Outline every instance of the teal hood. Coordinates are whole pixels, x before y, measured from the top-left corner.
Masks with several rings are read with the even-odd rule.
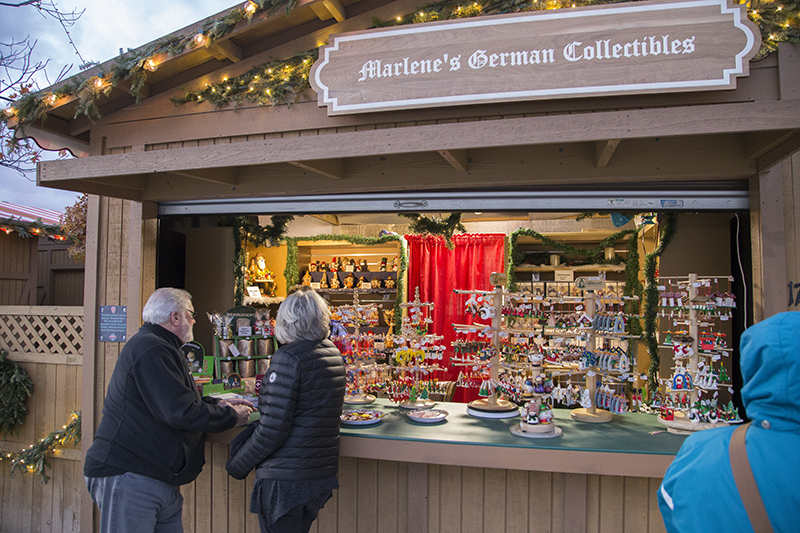
[[[740,366],[744,384],[741,390],[742,399],[749,418],[757,425],[764,427],[765,421],[770,429],[796,431],[800,430],[800,312],[783,312],[767,319],[747,329],[742,336],[740,348]]]

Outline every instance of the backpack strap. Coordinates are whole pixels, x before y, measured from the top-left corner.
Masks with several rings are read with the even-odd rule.
[[[772,533],[772,528],[761,497],[758,487],[754,478],[746,450],[745,435],[751,423],[738,426],[732,436],[729,447],[730,462],[736,486],[738,490],[751,524],[756,533]]]

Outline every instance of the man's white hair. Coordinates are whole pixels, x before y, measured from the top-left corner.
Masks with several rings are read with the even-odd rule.
[[[191,305],[191,294],[184,290],[173,288],[159,288],[150,296],[143,309],[142,316],[144,323],[159,324],[169,321],[172,312],[188,310]]]

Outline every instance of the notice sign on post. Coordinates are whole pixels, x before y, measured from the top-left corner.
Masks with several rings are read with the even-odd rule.
[[[100,306],[99,321],[99,341],[104,342],[127,342],[126,328],[127,324],[127,310],[126,306]]]
[[[700,0],[667,2],[640,2],[470,18],[361,31],[331,36],[328,45],[323,46],[309,76],[320,106],[328,106],[328,115],[511,101],[687,91],[734,89],[737,77],[749,75],[749,61],[757,52],[761,42],[759,29],[747,18],[745,4],[734,5],[728,0]]]

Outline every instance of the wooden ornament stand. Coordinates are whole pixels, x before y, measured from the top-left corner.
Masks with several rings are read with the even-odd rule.
[[[611,422],[613,418],[613,414],[606,410],[597,408],[595,402],[597,387],[597,381],[596,377],[597,369],[597,365],[593,365],[587,369],[586,380],[586,384],[591,402],[591,406],[587,408],[582,407],[574,409],[570,413],[571,418],[576,421],[592,423],[606,423]],[[586,292],[585,304],[587,316],[594,321],[596,311],[595,296],[594,291],[590,290]],[[587,344],[587,348],[594,349],[594,325],[588,335]]]
[[[506,281],[506,275],[502,273],[491,273],[490,282],[494,287],[492,304],[495,310],[492,320],[491,328],[493,332],[492,341],[494,352],[491,360],[490,375],[492,382],[497,383],[499,378],[500,332],[502,328],[502,315],[500,311],[503,305],[503,287]],[[470,415],[481,418],[512,418],[518,416],[519,410],[517,405],[507,400],[498,398],[498,392],[494,391],[486,398],[482,398],[469,403],[467,411]],[[456,294],[485,294],[485,291],[468,291],[456,290]]]

